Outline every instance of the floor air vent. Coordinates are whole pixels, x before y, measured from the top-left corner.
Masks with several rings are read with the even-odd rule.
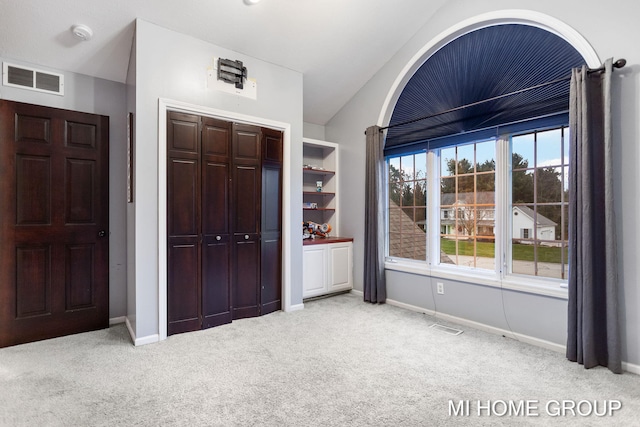
[[[429,327],[443,332],[448,334],[455,335],[459,335],[463,333],[463,331],[462,330],[450,327],[435,323],[430,326]]]
[[[53,73],[22,66],[13,65],[5,62],[3,65],[3,85],[59,95],[64,95],[64,76],[61,74]]]

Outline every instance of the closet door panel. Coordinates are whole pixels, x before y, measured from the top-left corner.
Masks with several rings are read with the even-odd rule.
[[[260,244],[256,236],[247,238],[247,236],[238,236],[235,243],[235,247],[233,263],[234,267],[233,296],[233,318],[237,319],[251,317],[255,317],[259,315],[260,276]]]
[[[262,201],[261,224],[261,315],[281,309],[281,289],[282,285],[281,276],[282,269],[281,248],[281,232],[282,224],[281,220],[282,178],[282,171],[279,165],[264,165],[262,171]]]
[[[168,307],[168,335],[184,332],[200,329],[200,306],[199,263],[199,245],[194,243],[175,243],[170,245],[168,253],[168,288],[167,297],[169,302]]]
[[[202,251],[202,292],[203,328],[208,328],[231,322],[232,318],[231,307],[230,268],[231,247],[230,240],[228,235],[217,235],[204,239]]]
[[[167,216],[168,249],[167,254],[167,299],[168,335],[201,329],[201,274],[200,270],[201,244],[201,197],[200,120],[199,116],[173,112],[169,112],[167,123]]]

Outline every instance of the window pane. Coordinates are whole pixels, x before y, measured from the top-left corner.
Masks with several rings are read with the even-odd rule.
[[[441,162],[441,169],[440,174],[443,176],[450,176],[455,175],[455,165],[456,155],[455,146],[450,148],[446,148],[441,150],[440,154]]]
[[[402,192],[401,205],[404,206],[413,206],[414,204],[414,182],[404,182],[402,188]]]
[[[408,155],[410,156],[405,156],[401,157],[401,166],[402,178],[405,180],[414,180],[414,166],[413,155]]]
[[[401,187],[400,183],[390,183],[389,186],[389,207],[391,208],[400,206],[401,192]]]
[[[388,233],[389,256],[426,261],[426,208],[427,204],[426,195],[426,152],[388,159],[390,178],[388,190],[389,194]]]
[[[563,184],[562,181],[561,168],[556,168],[547,167],[543,168],[538,168],[536,172],[536,202],[539,203],[560,202],[562,197],[562,188]]]
[[[456,190],[455,186],[456,178],[454,177],[443,177],[441,180],[441,206],[449,206],[455,204],[455,198]]]
[[[415,182],[414,191],[414,206],[426,206],[426,180],[422,180]]]
[[[402,233],[389,232],[389,257],[401,257],[402,241]]]
[[[469,145],[457,146],[457,174],[466,174],[474,172],[474,157],[474,144],[467,144]]]
[[[533,171],[521,170],[512,172],[512,201],[514,204],[525,203],[534,203],[534,194],[533,190],[534,176]]]
[[[512,168],[515,170],[523,168],[534,167],[534,134],[527,134],[525,135],[514,136],[512,139]]]
[[[440,245],[441,251],[441,264],[453,264],[472,268],[495,269],[495,242],[494,238],[495,224],[495,141],[486,141],[475,144],[468,144],[457,147],[457,177],[441,177]]]
[[[396,157],[396,158],[389,159],[389,181],[392,182],[396,182],[400,181],[400,158]]]
[[[466,204],[470,203],[474,203],[474,190],[475,182],[474,175],[467,175],[458,177],[458,195],[457,200],[461,202]]]
[[[561,165],[562,163],[561,157],[562,149],[561,143],[562,139],[561,129],[556,129],[548,131],[540,132],[536,133],[537,141],[537,165],[542,166]]]
[[[422,152],[424,153],[419,153],[415,155],[415,175],[416,179],[426,179],[426,152]]]
[[[401,233],[401,225],[402,213],[401,209],[397,208],[390,208],[388,214],[388,225],[389,233]]]
[[[476,167],[478,172],[491,171],[495,171],[495,141],[487,141],[485,142],[476,144]]]
[[[563,135],[566,128],[533,133],[512,139],[512,217],[511,242],[512,256],[511,271],[514,273],[561,279],[566,279],[568,269],[567,248],[568,219],[567,214],[569,184],[568,179],[568,167],[562,165],[568,163],[568,147],[563,145]],[[531,146],[536,148],[536,157],[525,158],[531,155]],[[527,153],[523,159],[518,158],[521,153]],[[526,165],[529,169],[517,169]]]

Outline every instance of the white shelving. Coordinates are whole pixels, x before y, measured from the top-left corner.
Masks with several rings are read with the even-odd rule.
[[[338,197],[339,179],[338,175],[339,155],[338,144],[317,140],[304,138],[303,144],[303,220],[330,224],[332,228],[330,236],[339,236],[339,208]],[[315,208],[305,207],[305,204],[314,204]],[[321,182],[321,191],[318,191],[317,182]]]

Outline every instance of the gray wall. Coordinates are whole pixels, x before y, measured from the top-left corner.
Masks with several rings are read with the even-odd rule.
[[[158,314],[158,245],[166,243],[158,241],[158,98],[164,98],[217,109],[291,124],[291,181],[283,183],[291,189],[291,224],[299,224],[302,220],[302,145],[303,124],[302,113],[302,74],[255,59],[155,25],[138,19],[136,31],[136,160],[134,226],[135,244],[132,248],[135,266],[134,279],[128,285],[135,288],[135,311],[128,313],[136,319],[134,331],[137,338],[149,337],[159,333]],[[206,71],[214,56],[241,60],[247,66],[250,76],[258,80],[257,100],[206,89]],[[291,305],[302,304],[302,242],[297,233],[292,232],[288,243],[291,249]]]
[[[126,316],[126,212],[125,208],[126,198],[126,124],[124,111],[125,105],[125,84],[91,77],[12,60],[11,58],[0,58],[0,60],[53,72],[64,74],[65,90],[64,96],[55,95],[0,85],[0,99],[109,116],[110,127],[109,132],[109,197],[110,201],[109,216],[109,301],[110,307],[109,314],[110,318]]]
[[[325,140],[325,130],[324,126],[305,122],[303,124],[303,134],[305,138],[308,138],[320,140]]]
[[[135,283],[135,202],[135,197],[133,202],[127,203],[126,211],[127,219],[126,233],[127,257],[127,318],[134,332],[136,329],[136,297],[135,286],[129,285]],[[135,114],[136,108],[136,37],[135,30],[131,48],[126,80],[126,112]],[[131,132],[135,142],[135,123]],[[134,164],[135,160],[132,156]]]
[[[355,287],[362,290],[364,193],[364,129],[378,122],[386,96],[402,70],[420,50],[442,32],[474,16],[498,10],[525,9],[537,11],[563,21],[579,32],[593,47],[601,59],[625,57],[628,61],[626,69],[616,72],[613,80],[614,102],[613,132],[615,145],[614,160],[616,166],[615,189],[615,207],[619,240],[620,316],[623,338],[623,360],[638,365],[640,361],[640,293],[637,286],[640,276],[637,262],[640,214],[640,127],[638,123],[640,52],[636,46],[640,33],[636,20],[638,9],[634,2],[617,2],[614,8],[606,2],[591,0],[571,0],[560,2],[553,0],[489,0],[481,2],[470,0],[452,0],[444,5],[427,23],[324,127],[327,139],[341,144],[341,160],[343,167],[341,171],[341,193],[342,199],[341,233],[355,237],[354,258]],[[496,315],[495,310],[504,312],[511,328],[516,332],[564,345],[566,334],[566,300],[510,291],[500,293],[497,289],[466,283],[445,283],[453,292],[442,300],[437,310],[500,328],[506,326],[505,316]],[[394,272],[388,276],[389,297],[410,304],[428,304],[431,280],[427,277]],[[504,311],[499,297],[504,299]]]

